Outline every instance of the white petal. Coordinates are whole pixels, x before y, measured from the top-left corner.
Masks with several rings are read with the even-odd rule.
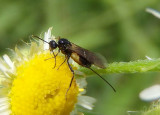
[[[76,75],[83,76],[85,77],[86,76],[83,72],[76,70],[74,71]],[[74,65],[73,63],[72,65]]]
[[[5,76],[9,78],[11,77],[6,73],[11,71],[8,70],[10,69],[7,69],[4,65],[0,63],[0,71],[2,71]]]
[[[85,108],[89,110],[92,110],[93,108],[93,107],[85,103],[81,103],[80,105]]]
[[[87,85],[86,79],[85,78],[81,78],[76,80],[80,88],[85,88]]]
[[[144,56],[149,60],[153,60],[153,59],[147,56]]]
[[[8,55],[4,54],[6,55],[3,55],[4,62],[5,61],[8,65],[12,70],[14,67],[14,65],[10,58],[9,59]]]
[[[51,40],[57,41],[56,37],[52,35],[51,38]]]
[[[44,44],[44,50],[49,50],[49,44],[45,43]]]
[[[10,115],[11,113],[11,111],[7,110],[6,111],[0,112],[0,115]]]
[[[0,98],[0,104],[6,102],[8,102],[8,98],[6,97],[2,97],[4,98]]]
[[[77,110],[75,109],[69,114],[72,115],[76,115],[77,114]]]
[[[128,115],[140,115],[140,111],[127,111]]]
[[[0,63],[0,69],[2,72],[6,72],[8,70],[4,65]]]
[[[143,90],[139,95],[140,99],[146,101],[152,101],[160,99],[160,85],[155,85],[153,86],[152,86]]]
[[[30,51],[30,56],[32,56],[39,51],[37,44],[35,42],[31,42]]]
[[[3,72],[5,76],[5,77],[10,78],[12,78],[5,72]]]
[[[0,108],[7,105],[7,103],[1,103],[0,106]]]
[[[87,96],[79,96],[78,99],[78,104],[85,108],[89,110],[92,110],[94,106],[93,103],[97,102],[96,101],[94,98]]]
[[[51,37],[51,33],[52,27],[50,27],[47,32],[45,32],[44,40],[48,42],[49,42],[49,40]]]
[[[17,60],[20,61],[22,60],[24,56],[20,50],[16,47],[15,48],[15,52],[18,57]]]
[[[51,32],[52,28],[51,26],[48,30],[48,32],[45,32],[44,39],[46,42],[49,42],[49,40],[51,37]],[[49,44],[48,43],[44,43],[44,50],[48,50],[49,48]]]
[[[8,110],[9,110],[9,105],[4,105],[6,106],[1,106],[0,109],[0,113],[5,111]]]
[[[157,11],[153,9],[149,8],[148,8],[145,10],[149,13],[150,13],[158,18],[160,18],[160,12]]]

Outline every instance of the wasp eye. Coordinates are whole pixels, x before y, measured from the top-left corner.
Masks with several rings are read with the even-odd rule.
[[[53,40],[52,39],[49,43],[50,49],[53,50],[57,48],[58,44]]]

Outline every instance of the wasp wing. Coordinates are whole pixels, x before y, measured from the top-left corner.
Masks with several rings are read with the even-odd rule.
[[[86,60],[92,64],[101,68],[106,68],[106,66],[105,59],[101,56],[91,52],[90,51],[80,47],[80,46],[75,45],[77,44],[72,43],[71,44],[67,49],[68,49],[77,54],[80,56],[81,56],[86,59]]]

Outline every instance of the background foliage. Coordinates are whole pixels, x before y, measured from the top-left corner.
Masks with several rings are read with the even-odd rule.
[[[21,45],[23,44],[22,40],[29,41],[29,36],[33,34],[38,35],[45,32],[49,27],[53,26],[53,34],[67,38],[71,41],[85,48],[95,52],[98,52],[105,56],[109,63],[116,62],[126,62],[132,60],[145,59],[146,55],[152,58],[160,58],[160,34],[159,30],[160,20],[150,14],[146,13],[145,8],[149,7],[160,10],[160,6],[158,0],[110,0],[33,0],[13,0],[15,1],[7,0],[1,0],[0,9],[0,54],[2,55],[7,52],[6,48],[13,48],[17,45]],[[149,106],[149,103],[143,102],[138,97],[140,91],[145,88],[160,82],[160,72],[146,72],[148,73],[116,74],[112,74],[104,75],[114,86],[117,90],[116,94],[100,79],[96,76],[87,78],[88,82],[87,95],[97,98],[97,103],[95,104],[95,108],[92,112],[85,110],[81,110],[87,115],[122,115],[127,114],[127,111],[134,111],[143,110],[144,108]]]

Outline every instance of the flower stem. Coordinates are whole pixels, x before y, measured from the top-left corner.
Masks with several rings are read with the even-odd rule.
[[[135,73],[140,72],[155,71],[160,71],[160,59],[155,59],[151,60],[145,59],[147,60],[140,60],[128,62],[115,62],[108,64],[107,68],[105,69],[97,69],[96,67],[92,67],[93,69],[102,74],[113,73]],[[88,75],[92,75],[93,74],[92,71],[89,71],[82,67],[80,67],[80,71],[82,71],[86,74]]]

